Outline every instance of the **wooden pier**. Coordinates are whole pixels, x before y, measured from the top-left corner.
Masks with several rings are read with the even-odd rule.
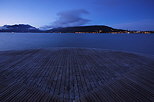
[[[0,54],[0,102],[154,102],[154,59],[135,54],[117,51],[113,51],[97,49],[68,48],[54,48],[52,49],[24,50],[25,51],[1,51]]]

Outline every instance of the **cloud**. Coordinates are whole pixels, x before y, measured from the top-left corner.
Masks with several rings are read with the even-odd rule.
[[[46,28],[50,28],[63,27],[78,26],[86,24],[91,20],[86,19],[81,16],[84,14],[89,14],[89,12],[85,10],[81,9],[79,10],[74,10],[68,11],[60,12],[57,14],[58,18],[58,19],[52,23],[50,23],[52,24],[44,27]]]

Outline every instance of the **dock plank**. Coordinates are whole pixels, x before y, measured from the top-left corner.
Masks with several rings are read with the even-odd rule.
[[[52,49],[38,49],[34,50],[14,51],[0,51],[0,102],[130,102],[134,101],[143,102],[150,102],[154,101],[154,60],[145,56],[140,55],[131,53],[117,51],[103,50],[99,49],[77,48],[54,48]]]

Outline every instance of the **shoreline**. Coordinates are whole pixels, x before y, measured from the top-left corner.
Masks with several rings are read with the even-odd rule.
[[[53,34],[154,34],[154,33],[134,33],[130,32],[132,33],[128,33],[122,32],[124,33],[119,33],[115,32],[117,33],[113,32],[111,32],[105,33],[107,32],[103,33],[93,32],[86,33],[86,32],[81,33],[77,33],[73,32],[75,33],[71,32],[64,33],[60,32],[0,32],[1,33],[12,33],[13,34],[18,33],[16,34],[21,33],[25,33],[23,34],[30,33],[35,33],[33,34],[37,33],[42,34],[42,33]]]

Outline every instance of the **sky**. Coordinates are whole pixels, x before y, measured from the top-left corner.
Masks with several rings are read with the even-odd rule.
[[[129,30],[154,30],[154,0],[0,0],[0,26],[6,25],[21,24],[29,24],[33,26],[38,27],[45,29],[45,28],[64,27],[70,26],[89,25],[106,25],[111,27],[124,29]]]

